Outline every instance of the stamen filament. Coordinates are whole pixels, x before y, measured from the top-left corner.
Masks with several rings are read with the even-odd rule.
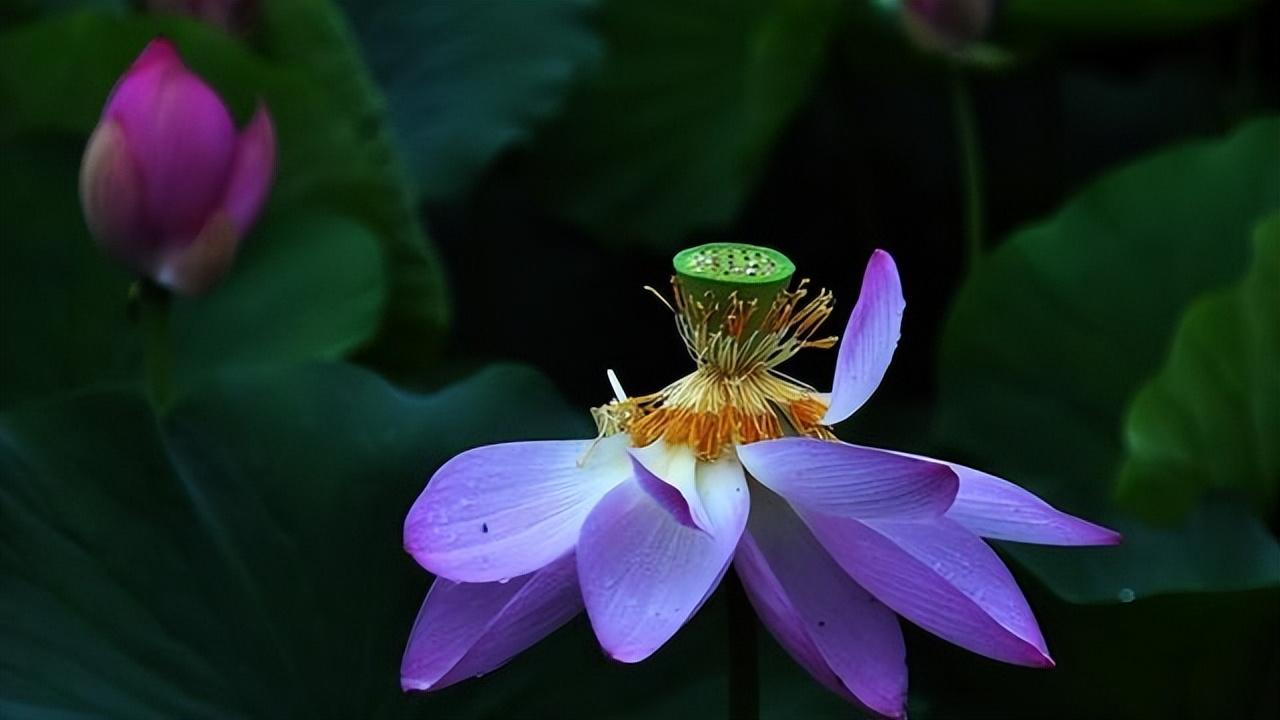
[[[807,281],[801,281],[794,290],[780,290],[761,318],[758,299],[741,300],[735,291],[722,301],[709,292],[697,297],[687,291],[676,276],[672,278],[672,301],[646,286],[672,311],[679,334],[697,369],[654,394],[627,399],[611,369],[608,374],[616,400],[592,411],[602,436],[626,431],[638,447],[662,439],[669,443],[689,445],[701,460],[714,460],[729,446],[796,434],[831,439],[831,430],[820,424],[827,405],[813,388],[778,371],[777,367],[805,348],[832,348],[838,340],[834,336],[814,338],[820,327],[832,312],[833,295],[825,290],[808,299]]]

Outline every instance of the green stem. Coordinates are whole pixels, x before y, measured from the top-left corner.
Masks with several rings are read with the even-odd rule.
[[[161,414],[168,408],[173,396],[172,373],[173,364],[169,322],[170,310],[170,294],[168,290],[148,280],[140,280],[137,286],[136,295],[138,303],[140,326],[143,336],[145,373],[148,392],[154,408]]]
[[[970,85],[963,69],[957,65],[951,69],[949,81],[953,116],[962,169],[962,181],[965,197],[965,239],[968,268],[970,273],[981,260],[985,245],[984,233],[983,164],[977,121]]]
[[[736,571],[727,584],[729,611],[728,631],[729,665],[729,720],[759,720],[759,685],[756,630],[756,619]]]

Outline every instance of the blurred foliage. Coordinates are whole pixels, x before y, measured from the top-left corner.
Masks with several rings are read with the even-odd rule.
[[[1254,256],[1247,276],[1235,287],[1199,298],[1184,314],[1175,333],[1169,358],[1162,370],[1139,391],[1128,412],[1125,437],[1128,453],[1117,480],[1120,502],[1159,521],[1176,521],[1194,508],[1201,496],[1210,491],[1232,495],[1251,505],[1260,518],[1271,516],[1280,482],[1280,214],[1274,214],[1257,228],[1254,238]]]
[[[1249,260],[1252,229],[1260,219],[1280,208],[1280,120],[1250,123],[1225,140],[1174,149],[1137,162],[1098,180],[1048,221],[1020,231],[982,263],[957,295],[941,346],[941,390],[937,431],[941,442],[1028,486],[1044,498],[1123,531],[1123,545],[1091,553],[1065,553],[1050,548],[1009,548],[1057,592],[1076,601],[1106,602],[1161,593],[1256,588],[1280,585],[1280,548],[1259,520],[1246,511],[1205,506],[1177,529],[1153,528],[1111,507],[1113,477],[1123,456],[1122,421],[1131,397],[1162,362],[1182,311],[1197,296],[1240,277]]]
[[[600,59],[600,42],[586,23],[595,0],[541,0],[534,2],[511,2],[507,0],[473,0],[469,2],[420,2],[416,0],[391,0],[384,2],[343,1],[343,6],[362,42],[369,64],[388,99],[391,115],[422,194],[429,201],[455,200],[498,153],[527,140],[535,126],[557,113],[574,79]]]
[[[42,137],[33,134],[22,138],[10,137],[0,140],[0,194],[4,199],[0,209],[0,341],[0,408],[18,401],[90,383],[126,380],[140,372],[141,348],[130,340],[132,329],[126,318],[126,292],[131,279],[113,264],[92,244],[81,216],[77,192],[77,173],[84,140],[49,134]],[[27,282],[32,278],[53,280]]]
[[[538,138],[528,173],[555,210],[587,226],[606,242],[620,244],[651,243],[670,248],[695,231],[724,225],[734,217],[761,169],[773,139],[806,94],[823,59],[828,38],[839,27],[845,5],[837,0],[711,0],[691,3],[678,0],[614,0],[601,7],[598,23],[605,47],[604,66],[572,94],[562,114]]]
[[[415,703],[398,689],[398,669],[404,638],[427,586],[427,576],[401,551],[401,520],[430,470],[452,455],[474,445],[518,438],[580,436],[587,431],[585,413],[570,413],[546,383],[528,369],[493,368],[430,396],[407,395],[369,372],[341,365],[309,365],[288,370],[238,375],[207,385],[158,421],[140,394],[126,390],[89,391],[0,415],[0,463],[5,481],[0,497],[0,573],[4,580],[0,609],[0,713],[10,717],[22,708],[123,717],[404,717]]]
[[[1239,493],[1217,493],[1193,504],[1205,481],[1191,469],[1242,470],[1229,484],[1274,484],[1275,421],[1234,404],[1244,397],[1265,413],[1274,393],[1274,307],[1266,304],[1275,289],[1251,275],[1237,304],[1216,298],[1249,267],[1254,226],[1280,207],[1280,119],[1249,123],[1222,140],[1196,143],[1147,157],[1099,178],[1048,220],[1019,231],[978,266],[958,293],[942,340],[937,439],[965,459],[1016,480],[1056,504],[1120,530],[1126,535],[1121,546],[1080,551],[1002,543],[1004,549],[1054,593],[1073,602],[1116,603],[1090,610],[1032,597],[1060,669],[1048,678],[1024,678],[1003,667],[975,673],[968,679],[1015,689],[993,703],[958,692],[955,677],[930,687],[958,717],[985,717],[987,713],[1072,718],[1106,709],[1123,717],[1248,716],[1258,711],[1276,669],[1271,637],[1280,625],[1280,547],[1259,508],[1240,501]],[[1215,436],[1235,434],[1228,446],[1194,437],[1178,447],[1182,474],[1154,470],[1121,507],[1114,502],[1117,472],[1128,458],[1132,472],[1148,472],[1149,448],[1124,441],[1149,430],[1152,382],[1193,394],[1195,405],[1156,410]],[[1237,370],[1201,365],[1194,376],[1159,374],[1172,344],[1176,358],[1192,340],[1174,339],[1180,325]],[[1169,507],[1181,497],[1184,516],[1171,525],[1151,525],[1145,520]],[[1257,345],[1231,333],[1245,323],[1257,331]],[[1256,263],[1274,261],[1260,238]],[[1231,312],[1248,313],[1231,324]],[[1256,270],[1274,277],[1275,267]]]
[[[1003,545],[1038,614],[1059,668],[1040,672],[976,658],[908,627],[912,718],[1269,717],[1266,689],[1280,676],[1280,548],[1276,543],[1277,219],[1280,202],[1280,120],[1246,122],[1223,138],[1169,148],[1112,170],[1119,161],[1274,107],[1274,56],[1251,25],[1275,8],[1250,0],[1007,0],[991,38],[1010,49],[998,67],[969,68],[983,137],[993,235],[1061,209],[1013,233],[969,272],[960,268],[959,195],[944,82],[955,66],[904,41],[892,3],[830,0],[427,0],[262,0],[247,33],[231,36],[180,18],[147,16],[116,0],[0,0],[0,717],[721,717],[727,712],[726,608],[717,595],[663,651],[636,667],[605,662],[582,618],[493,674],[426,697],[398,690],[398,658],[429,579],[400,549],[402,516],[435,466],[464,447],[516,438],[586,436],[590,423],[557,395],[599,398],[602,368],[617,364],[657,387],[688,360],[640,285],[661,283],[673,247],[706,236],[779,245],[823,283],[847,291],[871,247],[889,247],[902,266],[912,311],[894,367],[878,397],[844,431],[894,447],[949,454],[1024,484],[1063,508],[1124,530],[1120,548],[1064,549]],[[129,278],[96,250],[81,220],[75,187],[80,154],[114,80],[154,34],[167,34],[243,120],[260,97],[271,107],[280,139],[279,181],[227,284],[208,298],[178,301],[173,319],[178,403],[159,418],[140,394],[141,338],[128,312]],[[829,718],[856,715],[761,634],[762,716]],[[472,371],[486,355],[536,361],[556,382],[511,365]],[[461,321],[451,328],[445,269]],[[797,357],[797,377],[826,377],[816,370]],[[920,438],[935,410],[934,448]]]

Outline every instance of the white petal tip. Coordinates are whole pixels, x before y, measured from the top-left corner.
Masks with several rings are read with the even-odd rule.
[[[431,690],[435,683],[416,679],[401,677],[401,688],[403,692],[422,692]]]

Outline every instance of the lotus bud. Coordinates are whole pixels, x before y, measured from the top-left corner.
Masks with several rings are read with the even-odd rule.
[[[117,83],[88,142],[81,165],[80,196],[89,230],[106,252],[138,274],[176,292],[189,295],[203,294],[213,288],[231,268],[239,243],[255,222],[269,193],[275,167],[275,134],[267,107],[260,105],[246,127],[238,134],[228,109],[212,88],[183,64],[174,46],[164,38],[152,41]]]

